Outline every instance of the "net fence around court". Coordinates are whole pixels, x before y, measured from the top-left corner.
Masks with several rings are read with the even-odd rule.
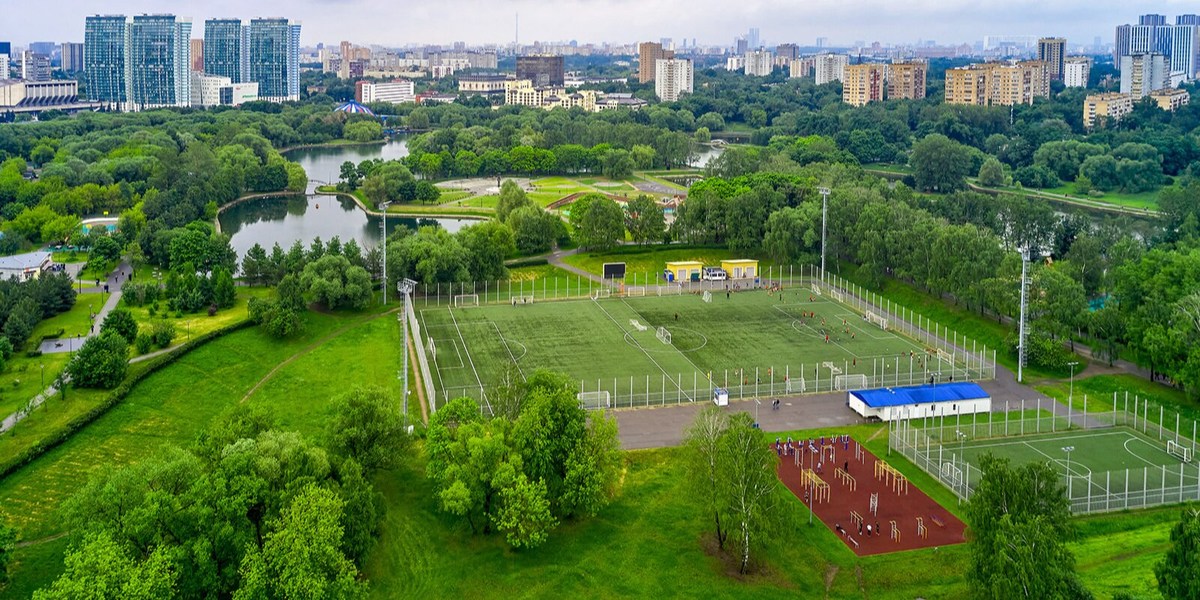
[[[1004,412],[985,414],[944,414],[933,416],[913,416],[889,423],[889,450],[898,452],[963,499],[970,499],[983,474],[975,462],[985,452],[1017,462],[1048,461],[1061,475],[1072,513],[1085,514],[1148,507],[1200,500],[1200,462],[1191,459],[1198,445],[1198,424],[1136,395],[1114,393],[1112,399],[1104,398],[1102,411],[1087,411],[1088,400],[1085,396],[1083,411],[1052,414],[1053,402],[1041,400],[1006,404]]]

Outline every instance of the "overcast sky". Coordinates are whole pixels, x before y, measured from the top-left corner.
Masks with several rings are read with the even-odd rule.
[[[1163,13],[1173,22],[1174,14],[1200,12],[1199,3],[1174,0],[1155,2],[1133,0],[550,0],[117,0],[6,1],[0,22],[0,38],[21,45],[34,41],[83,41],[84,17],[94,14],[172,13],[193,18],[193,37],[203,37],[203,19],[218,17],[282,16],[303,21],[302,42],[305,46],[349,40],[362,45],[401,46],[412,43],[510,43],[514,37],[514,15],[520,13],[520,41],[634,42],[669,37],[677,41],[694,38],[701,44],[728,45],[751,26],[760,28],[762,42],[813,44],[817,37],[828,37],[833,45],[848,45],[856,41],[892,43],[934,39],[940,44],[980,40],[986,35],[1066,36],[1070,43],[1091,44],[1096,35],[1111,44],[1114,25],[1135,21],[1141,13]]]

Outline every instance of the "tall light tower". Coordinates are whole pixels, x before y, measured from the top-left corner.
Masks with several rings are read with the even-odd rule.
[[[399,318],[403,332],[402,358],[403,363],[402,378],[403,383],[402,394],[402,409],[406,431],[408,424],[408,398],[409,394],[408,361],[409,330],[407,326],[408,303],[417,283],[413,280],[406,278],[396,285],[401,298],[401,309]]]
[[[826,187],[821,187],[817,189],[821,195],[823,200],[822,213],[822,227],[821,250],[821,280],[825,281],[826,259],[826,248],[827,216],[828,198],[830,193],[830,189]]]
[[[1027,307],[1028,303],[1027,292],[1029,280],[1028,276],[1029,254],[1029,247],[1024,247],[1020,249],[1022,260],[1022,266],[1020,296],[1020,313],[1018,347],[1018,361],[1017,382],[1023,382],[1023,368],[1026,362],[1027,320]]]
[[[380,245],[382,252],[382,296],[383,304],[386,305],[387,301],[387,261],[386,257],[387,251],[386,245],[387,241],[387,235],[386,218],[389,202],[384,202],[379,205],[382,210],[381,233],[381,241]]]
[[[1070,368],[1070,380],[1069,403],[1073,400],[1073,376],[1075,367],[1079,365],[1079,361],[1074,361],[1067,363]]]

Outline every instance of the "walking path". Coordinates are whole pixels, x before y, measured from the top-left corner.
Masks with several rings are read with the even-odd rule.
[[[105,280],[110,291],[110,295],[101,309],[94,319],[90,331],[82,336],[44,340],[38,349],[44,354],[71,352],[80,348],[86,340],[94,336],[107,316],[118,304],[122,295],[121,291],[132,270],[129,263],[123,261]],[[0,433],[7,431],[13,427],[49,399],[55,396],[59,391],[57,387],[51,385],[32,399],[25,406],[4,418],[0,423]],[[144,360],[170,350],[167,349],[134,359],[134,361]],[[104,287],[92,288],[98,294]],[[67,377],[64,382],[70,382]],[[94,291],[91,289],[83,293]]]

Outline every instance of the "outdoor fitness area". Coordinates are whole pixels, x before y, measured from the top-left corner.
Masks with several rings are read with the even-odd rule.
[[[634,295],[604,288],[585,299],[545,301],[533,296],[505,296],[502,303],[485,303],[479,294],[454,294],[452,303],[416,307],[420,334],[420,352],[424,353],[437,399],[473,396],[486,407],[488,394],[508,376],[525,377],[536,367],[565,372],[580,383],[582,401],[590,408],[645,406],[710,400],[713,388],[727,389],[732,398],[823,392],[888,385],[991,378],[993,366],[985,351],[975,353],[959,349],[877,309],[860,310],[846,293],[816,282],[791,287],[776,284],[699,290],[693,293]]]
[[[892,424],[890,445],[963,498],[969,498],[981,477],[978,458],[987,452],[1017,464],[1039,461],[1048,463],[1060,474],[1074,513],[1091,513],[1200,500],[1200,463],[1194,460],[1196,424],[1156,408],[1153,412],[1135,395],[1123,401],[1114,396],[1116,410],[1099,413],[1083,413],[1070,420],[1043,417],[1040,411],[1018,415],[1016,420],[995,414],[1005,421],[989,423],[985,428],[967,418],[941,417],[909,419]]]
[[[907,480],[901,473],[846,435],[800,440],[779,440],[772,446],[780,456],[779,477],[798,499],[812,509],[812,516],[821,521],[859,556],[872,555],[920,548],[945,546],[964,542],[964,523]]]

